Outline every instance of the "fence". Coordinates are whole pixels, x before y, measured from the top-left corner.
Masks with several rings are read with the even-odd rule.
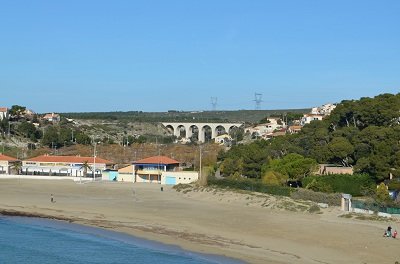
[[[367,203],[364,201],[358,200],[354,200],[353,198],[352,203],[352,207],[355,208],[366,210],[385,213],[390,214],[400,214],[400,208],[392,207],[384,207],[377,204],[371,203]]]

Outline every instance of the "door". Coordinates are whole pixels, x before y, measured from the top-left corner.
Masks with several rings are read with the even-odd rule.
[[[175,185],[176,183],[176,178],[171,176],[166,176],[165,184],[171,185]]]

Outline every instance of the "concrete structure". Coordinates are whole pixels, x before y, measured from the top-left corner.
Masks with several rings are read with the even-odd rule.
[[[190,123],[170,122],[166,122],[161,124],[168,129],[171,133],[177,137],[188,138],[192,137],[194,134],[198,133],[198,142],[205,142],[206,137],[205,135],[206,131],[211,131],[211,139],[213,139],[219,135],[229,133],[233,128],[237,128],[241,127],[244,123],[200,123],[196,122]]]
[[[194,182],[198,180],[199,178],[199,173],[196,171],[180,171],[176,172],[170,171],[166,171],[161,174],[161,184],[170,185],[182,184],[186,184]]]
[[[11,174],[12,168],[15,164],[21,162],[17,159],[6,155],[0,154],[0,174]]]
[[[350,212],[352,208],[352,201],[351,203],[352,196],[349,194],[342,194],[341,199],[341,210],[346,212]]]
[[[113,162],[101,158],[95,157],[65,156],[55,156],[43,155],[22,161],[22,174],[31,175],[59,176],[88,177],[93,177],[93,170],[95,170],[95,177],[102,177],[102,172],[113,165]],[[86,170],[83,165],[86,163],[90,166]]]
[[[9,117],[9,111],[7,107],[0,107],[0,121],[4,119],[7,119],[8,121]]]

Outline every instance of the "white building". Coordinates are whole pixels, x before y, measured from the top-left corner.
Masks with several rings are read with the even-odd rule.
[[[9,111],[7,107],[0,107],[0,120],[7,119],[8,121],[9,117]]]
[[[268,118],[269,122],[257,125],[258,126],[249,127],[245,129],[245,133],[248,133],[252,135],[255,134],[259,137],[264,137],[276,131],[286,127],[286,124],[279,118]]]
[[[0,154],[0,174],[11,174],[12,170],[13,165],[19,162],[19,160],[12,157],[6,155]]]
[[[93,177],[93,170],[95,170],[96,177],[100,177],[102,174],[102,172],[113,165],[113,162],[97,157],[65,156],[56,156],[42,155],[26,160],[22,161],[22,174],[31,175],[67,176],[80,177]],[[89,168],[83,168],[85,163],[89,164]]]
[[[325,104],[319,107],[316,107],[312,108],[311,113],[311,114],[318,115],[322,115],[326,116],[330,115],[330,114],[336,107],[336,105],[335,104],[327,103],[329,104]]]
[[[220,135],[214,138],[214,142],[221,145],[227,144],[231,142],[232,140],[231,136],[227,134],[222,134],[224,135]]]
[[[311,123],[311,121],[321,121],[324,117],[324,115],[318,114],[304,114],[301,120],[301,124],[303,127],[306,123],[307,124]]]

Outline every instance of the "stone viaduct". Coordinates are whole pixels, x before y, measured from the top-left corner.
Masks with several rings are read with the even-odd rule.
[[[188,122],[182,123],[184,122],[165,122],[161,124],[172,132],[176,137],[190,138],[194,133],[198,132],[198,142],[205,142],[206,137],[205,135],[207,131],[211,131],[211,140],[221,134],[228,133],[234,128],[240,128],[244,123],[212,123]]]

